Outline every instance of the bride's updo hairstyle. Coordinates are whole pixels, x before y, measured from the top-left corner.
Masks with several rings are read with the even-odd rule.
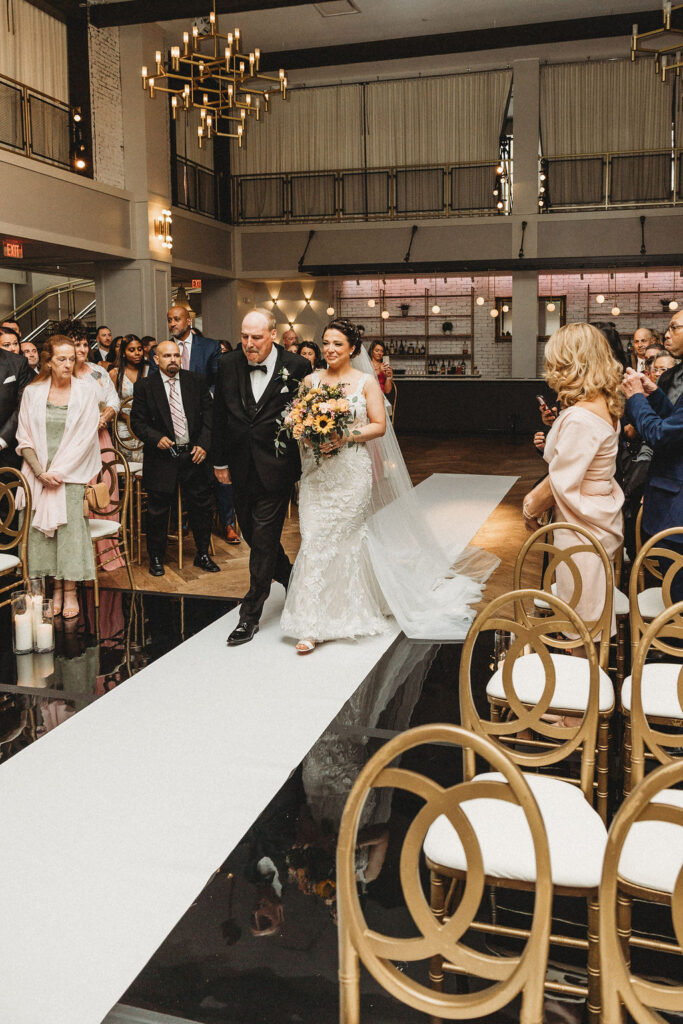
[[[324,329],[322,337],[323,339],[326,332],[333,329],[338,331],[346,337],[352,349],[351,357],[357,355],[361,348],[361,333],[356,325],[347,319],[341,318],[335,318],[328,323]]]
[[[568,408],[580,401],[589,401],[604,394],[610,414],[619,419],[623,413],[624,397],[621,388],[623,370],[615,358],[605,337],[596,327],[586,323],[572,323],[561,328],[550,337],[545,349],[545,381],[557,394],[561,408]]]

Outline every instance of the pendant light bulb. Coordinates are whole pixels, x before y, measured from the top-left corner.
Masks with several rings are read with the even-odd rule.
[[[619,316],[621,311],[619,307],[615,304],[612,308],[610,313],[614,316]]]
[[[675,300],[670,301],[668,307],[671,311],[672,311],[678,310],[679,306],[678,302],[674,299]]]
[[[476,304],[479,306],[483,306],[485,302],[485,300],[483,296],[478,296],[476,300]]]
[[[555,304],[552,300],[547,303],[547,304],[546,308],[548,312],[554,312],[556,308]]]
[[[439,314],[441,310],[439,305],[435,303],[432,307],[432,313],[436,315],[437,314]]]
[[[605,298],[604,294],[601,293],[597,295],[595,300],[597,304],[602,304],[605,302]]]
[[[335,315],[335,311],[334,307],[330,306],[328,306],[326,310],[326,312],[329,317],[333,317]]]
[[[498,317],[499,313],[498,308],[494,307],[488,312],[490,312],[490,316],[494,319]]]
[[[504,304],[502,307],[502,312],[504,313],[508,313],[510,308],[508,304]]]
[[[384,309],[386,310],[382,310],[381,316],[384,320],[388,319],[390,315],[388,310]]]
[[[368,307],[371,308],[375,308],[376,302],[375,298],[370,298],[367,303]]]

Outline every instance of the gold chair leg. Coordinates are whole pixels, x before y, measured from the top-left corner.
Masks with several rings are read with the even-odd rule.
[[[339,923],[339,970],[338,974],[340,987],[339,1016],[340,1024],[360,1024],[359,965],[358,955],[353,947],[347,932]]]
[[[603,822],[607,824],[608,783],[609,775],[609,744],[610,724],[609,719],[600,718],[599,723],[598,734],[597,769],[596,775],[597,787],[597,810]]]
[[[626,660],[625,656],[626,646],[626,617],[620,616],[617,620],[616,653],[616,691],[617,702],[620,699],[621,691],[625,675],[625,664]]]
[[[587,1024],[599,1024],[601,1011],[600,974],[599,951],[599,908],[596,894],[588,899],[588,927],[587,931],[588,945],[587,983],[588,991],[586,1009]]]
[[[631,792],[631,771],[632,741],[630,713],[625,712],[623,747],[623,792],[625,798]]]
[[[430,908],[437,921],[442,922],[445,914],[445,889],[443,876],[432,870],[430,874]],[[429,976],[430,988],[437,992],[444,992],[444,982],[443,958],[439,952],[430,957]],[[442,1018],[430,1014],[429,1020],[431,1024],[442,1024]]]
[[[142,485],[141,478],[138,478],[136,483],[137,489],[137,506],[136,510],[137,522],[137,561],[138,565],[142,565],[141,558],[142,526]]]
[[[632,898],[617,887],[617,932],[622,948],[625,964],[628,969],[630,966],[631,913],[632,905]]]
[[[180,487],[178,484],[177,497],[177,519],[178,555],[178,566],[179,570],[182,570],[183,564],[183,535],[182,512],[182,496]]]

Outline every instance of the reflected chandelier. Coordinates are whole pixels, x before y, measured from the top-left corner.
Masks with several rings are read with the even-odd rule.
[[[678,75],[683,64],[681,60],[681,51],[683,47],[683,27],[672,26],[672,13],[683,11],[683,3],[674,4],[669,0],[663,0],[662,9],[662,27],[639,33],[637,24],[633,24],[631,43],[631,60],[633,61],[639,56],[654,57],[654,69],[656,74],[661,76],[662,82],[666,81],[667,73],[674,71]]]
[[[153,99],[157,91],[170,94],[172,118],[176,119],[178,110],[199,109],[200,119],[197,129],[199,148],[205,140],[217,136],[237,139],[241,148],[249,117],[259,120],[262,112],[268,112],[270,96],[278,91],[286,100],[288,79],[283,68],[276,77],[260,73],[261,50],[257,48],[247,54],[240,49],[242,41],[239,27],[227,35],[217,32],[215,1],[209,16],[209,32],[201,33],[196,23],[190,31],[183,32],[183,44],[170,46],[170,58],[164,64],[161,51],[156,51],[154,73],[150,76],[147,65],[141,68],[142,86]],[[264,83],[275,83],[273,88]]]

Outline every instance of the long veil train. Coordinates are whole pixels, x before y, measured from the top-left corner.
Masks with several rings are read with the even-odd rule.
[[[470,606],[480,601],[485,583],[501,560],[478,547],[454,549],[452,537],[438,533],[429,523],[430,508],[421,500],[413,486],[392,425],[388,416],[385,436],[367,443],[373,466],[373,484],[371,514],[368,524],[368,545],[373,568],[388,606],[406,636],[414,639],[435,640],[458,640],[464,638],[475,614]],[[366,373],[373,373],[371,361],[364,348],[353,360],[353,366]],[[439,505],[439,480],[437,476],[430,490],[430,505]]]

